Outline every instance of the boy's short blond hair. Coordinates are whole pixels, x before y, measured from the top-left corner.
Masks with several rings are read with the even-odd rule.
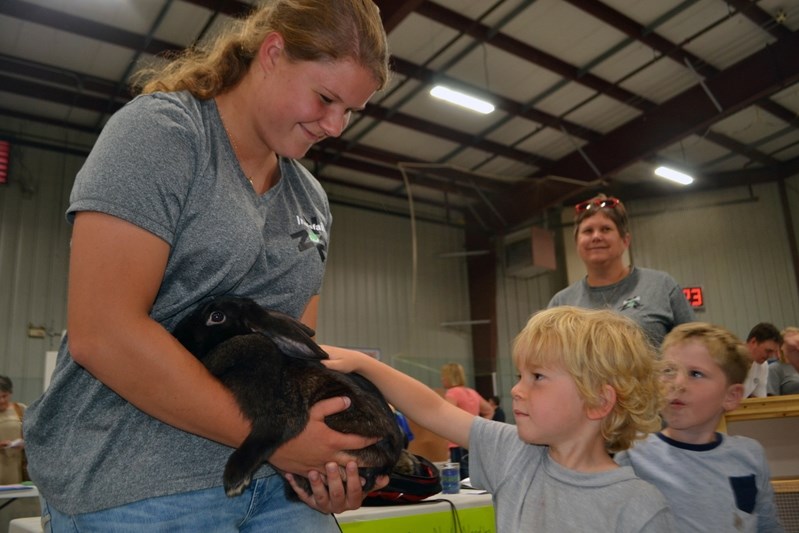
[[[752,363],[747,347],[742,341],[727,329],[717,325],[701,322],[692,322],[678,325],[665,337],[661,347],[661,353],[676,345],[692,341],[700,342],[708,351],[711,357],[719,366],[725,374],[730,385],[744,383]]]
[[[659,385],[657,355],[640,327],[630,319],[608,310],[592,310],[568,306],[561,306],[535,313],[513,343],[513,362],[519,369],[554,364],[563,367],[572,377],[587,408],[602,406],[603,401],[602,392],[605,385],[609,385],[616,391],[616,403],[610,413],[601,422],[601,432],[609,452],[613,453],[628,449],[634,441],[661,428],[660,410],[662,397]]]

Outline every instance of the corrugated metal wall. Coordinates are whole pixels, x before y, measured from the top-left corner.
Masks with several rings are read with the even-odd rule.
[[[497,312],[498,321],[497,374],[496,378],[497,392],[509,422],[512,422],[510,389],[518,379],[518,373],[511,360],[512,341],[525,325],[533,313],[545,308],[554,293],[565,285],[565,273],[561,272],[545,273],[528,279],[507,276],[503,265],[498,265],[497,272],[498,277]]]
[[[667,271],[683,286],[701,285],[704,290],[705,310],[697,312],[697,319],[722,325],[744,338],[753,325],[761,321],[771,322],[779,328],[799,324],[799,297],[786,226],[777,185],[772,183],[748,189],[738,188],[703,193],[677,199],[638,201],[630,208],[630,221],[633,240],[631,256],[635,264]]]
[[[0,188],[0,372],[11,377],[15,386],[15,399],[28,403],[41,393],[45,351],[56,349],[65,325],[66,295],[66,278],[70,232],[64,216],[71,184],[84,158],[46,150],[12,146],[10,173],[13,180]],[[11,119],[4,119],[3,129],[26,133],[26,137],[39,138],[48,142],[62,142],[68,134],[70,142],[78,140],[75,135]],[[46,329],[45,338],[32,338],[28,336],[29,325]]]
[[[413,264],[411,221],[407,218],[333,205],[333,231],[325,285],[322,292],[317,338],[324,343],[344,346],[379,349],[382,360],[434,387],[440,386],[439,369],[443,363],[456,362],[464,365],[469,379],[473,381],[470,328],[446,325],[441,323],[467,321],[470,317],[465,257],[440,257],[464,249],[464,234],[462,230],[437,224],[421,222],[417,224],[417,257],[415,274]]]

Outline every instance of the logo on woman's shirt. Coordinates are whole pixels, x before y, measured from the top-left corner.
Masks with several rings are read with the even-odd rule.
[[[326,258],[326,240],[324,237],[324,229],[323,225],[319,223],[317,217],[311,217],[310,221],[303,217],[298,215],[296,218],[297,224],[302,228],[298,231],[290,234],[291,238],[298,239],[298,250],[302,252],[310,248],[315,247],[319,254],[321,261],[324,262]]]

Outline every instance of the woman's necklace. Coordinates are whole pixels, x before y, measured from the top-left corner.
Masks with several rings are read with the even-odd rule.
[[[615,303],[616,294],[618,289],[618,285],[616,284],[610,293],[609,298],[606,293],[605,287],[601,287],[599,291],[599,295],[601,296],[604,303],[604,308],[613,308],[616,302]]]
[[[242,165],[241,164],[241,153],[237,143],[234,135],[230,131],[227,127],[224,117],[220,114],[220,119],[222,123],[224,129],[230,141],[234,151],[234,153],[239,161],[239,165],[242,171],[253,189],[256,189],[252,178],[246,174]]]
[[[595,287],[595,291],[602,298],[605,308],[613,308],[617,303],[616,298],[621,282],[628,276],[631,271],[630,267],[626,267],[622,272],[622,275],[612,283],[607,285]],[[613,284],[613,288],[608,297],[606,288]]]

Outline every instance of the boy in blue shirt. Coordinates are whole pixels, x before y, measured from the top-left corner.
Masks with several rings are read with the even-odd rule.
[[[743,396],[743,382],[751,365],[746,346],[724,328],[704,323],[688,323],[677,327],[665,337],[662,347],[663,361],[663,383],[666,393],[666,403],[662,413],[667,427],[626,451],[616,455],[615,460],[622,465],[631,465],[638,476],[654,484],[668,500],[680,531],[784,532],[778,520],[768,466],[762,445],[748,437],[723,435],[715,431],[724,413],[738,407]]]

